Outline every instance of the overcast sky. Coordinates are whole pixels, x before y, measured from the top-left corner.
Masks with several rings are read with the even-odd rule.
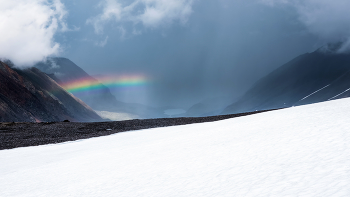
[[[153,82],[141,88],[129,89],[113,89],[113,93],[121,100],[128,102],[137,102],[157,106],[164,105],[186,107],[209,97],[234,97],[242,94],[257,80],[298,55],[314,50],[328,42],[347,41],[350,36],[350,16],[347,9],[350,5],[347,0],[231,0],[55,0],[51,1],[41,0],[0,0],[1,5],[0,10],[0,57],[12,59],[19,66],[27,66],[47,56],[62,56],[70,59],[91,75],[120,74],[144,74]]]

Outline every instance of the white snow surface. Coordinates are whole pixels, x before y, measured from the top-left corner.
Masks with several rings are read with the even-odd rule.
[[[153,196],[157,197],[186,196],[290,196],[350,196],[350,98],[297,107],[215,122],[119,133],[114,135],[52,145],[11,149],[0,151],[0,197],[12,196],[115,196],[122,197]]]

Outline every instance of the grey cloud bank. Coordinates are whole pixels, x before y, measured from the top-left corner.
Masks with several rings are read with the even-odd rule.
[[[180,15],[165,23],[157,23],[158,27],[150,27],[141,22],[135,23],[122,17],[117,20],[114,16],[102,23],[103,31],[97,34],[93,23],[86,23],[86,19],[95,19],[102,16],[104,7],[92,1],[81,2],[76,0],[74,1],[65,1],[66,6],[70,13],[68,20],[69,24],[81,27],[79,32],[70,32],[56,38],[68,49],[64,55],[79,65],[90,74],[108,74],[113,73],[122,74],[143,73],[153,79],[155,83],[140,90],[118,89],[113,90],[117,98],[125,102],[136,102],[156,106],[171,106],[185,108],[209,97],[225,97],[234,98],[242,94],[258,79],[272,70],[300,54],[314,50],[319,46],[317,38],[308,33],[298,19],[298,15],[295,10],[288,7],[275,7],[267,6],[256,1],[230,1],[226,0],[210,1],[193,1],[191,5],[191,14],[186,15],[186,23],[182,22]],[[143,14],[145,9],[141,9],[140,13],[129,12],[136,16]],[[120,4],[122,8],[133,2],[128,0],[126,4]],[[78,10],[90,10],[89,14]],[[104,42],[108,35],[108,41]],[[143,4],[140,8],[145,8]]]
[[[344,0],[302,0],[262,0],[262,2],[271,6],[289,6],[295,9],[298,13],[300,22],[302,22],[308,30],[311,33],[317,36],[326,43],[331,42],[343,42],[346,44],[339,50],[342,52],[350,50],[350,14],[349,16],[350,1]]]
[[[87,20],[87,24],[92,24],[94,27],[95,33],[102,34],[105,25],[112,21],[118,23],[123,27],[123,23],[131,22],[133,26],[133,30],[134,34],[138,31],[136,25],[140,23],[145,27],[154,28],[164,25],[169,25],[174,21],[178,21],[185,24],[192,11],[192,5],[194,0],[166,0],[168,1],[160,0],[135,0],[131,1],[109,0],[102,0],[97,7],[102,8],[102,13],[96,16],[92,17]]]
[[[6,32],[2,30],[0,40],[0,57],[7,57],[19,64],[28,64],[51,55],[60,55],[70,59],[92,75],[105,74],[143,74],[152,78],[153,84],[137,89],[113,89],[113,93],[119,99],[125,102],[134,102],[157,106],[167,106],[185,108],[210,97],[234,98],[242,94],[260,78],[300,54],[313,51],[329,42],[348,41],[350,16],[345,13],[350,3],[344,0],[327,1],[323,0],[290,1],[258,0],[218,0],[214,1],[192,0],[130,0],[126,1],[108,0],[97,1],[93,0],[56,0],[52,1],[36,0],[20,0],[13,3],[9,0],[3,0],[4,4],[0,16],[5,19],[0,25],[1,29],[12,30],[8,39],[3,39]],[[78,27],[80,31],[68,31],[69,27]],[[35,26],[25,26],[34,21]],[[20,6],[26,4],[26,11]],[[11,23],[15,24],[16,28],[12,28]],[[36,14],[30,14],[34,9]],[[3,15],[8,12],[13,15]]]

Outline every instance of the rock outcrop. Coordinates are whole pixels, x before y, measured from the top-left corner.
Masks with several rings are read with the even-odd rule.
[[[58,84],[46,74],[35,68],[19,69],[8,66],[5,62],[0,61],[0,122],[45,122],[69,120],[79,122],[83,122],[104,121],[91,108],[79,99],[67,92]]]

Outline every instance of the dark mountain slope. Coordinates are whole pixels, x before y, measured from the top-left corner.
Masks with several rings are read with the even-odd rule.
[[[101,84],[101,88],[99,89],[98,93],[92,88],[83,92],[75,93],[73,94],[82,100],[91,107],[95,110],[104,111],[114,112],[125,113],[136,115],[140,118],[155,118],[164,117],[163,111],[154,108],[139,104],[127,103],[122,102],[117,100],[111,93],[108,87]],[[49,58],[47,61],[36,64],[35,67],[48,74],[60,84],[70,83],[70,81],[83,80],[90,81],[92,85],[98,81],[87,73],[73,62],[66,58],[57,57],[55,58]]]
[[[302,55],[287,63],[261,79],[242,97],[235,103],[227,107],[223,112],[225,114],[259,110],[266,109],[280,108],[325,101],[331,99],[345,97],[348,95],[346,93],[338,97],[334,97],[350,87],[350,54],[341,54],[329,51],[318,50],[314,52]]]
[[[47,61],[36,64],[35,67],[47,74],[58,83],[61,85],[68,83],[72,81],[76,81],[84,79],[86,81],[90,81],[91,85],[99,82],[94,78],[92,77],[79,67],[67,58],[49,58]],[[121,102],[117,101],[115,97],[111,93],[109,89],[105,86],[99,83],[103,87],[99,90],[99,94],[91,93],[90,91],[80,92],[75,95],[86,103],[94,109],[103,110],[107,109],[103,106],[107,103],[114,103],[121,104]]]
[[[45,74],[35,68],[22,70],[10,68],[7,64],[0,62],[0,122],[17,122],[60,121],[67,119],[74,121],[82,121],[86,122],[103,120],[92,110],[82,102],[72,96],[63,89],[53,80]]]
[[[329,84],[322,88],[305,97],[296,103],[295,105],[300,105],[313,103],[336,99],[345,98],[350,96],[350,72],[348,71],[343,75],[338,78],[330,84]]]

